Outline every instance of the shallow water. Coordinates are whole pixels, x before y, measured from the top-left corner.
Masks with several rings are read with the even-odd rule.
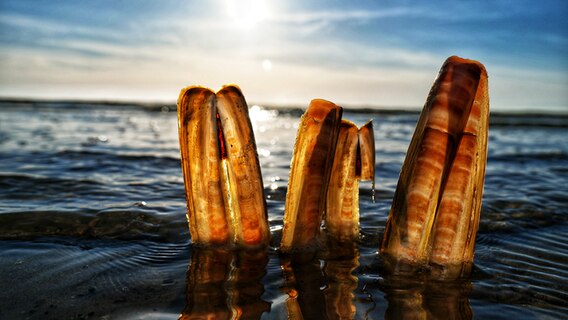
[[[212,313],[222,318],[240,312],[243,318],[284,319],[302,314],[307,319],[348,317],[375,319],[421,318],[534,319],[567,318],[568,310],[568,115],[490,115],[489,154],[480,228],[477,239],[474,272],[470,278],[443,282],[420,276],[409,278],[390,276],[383,272],[377,252],[400,170],[418,115],[413,112],[354,110],[344,112],[344,117],[360,125],[373,118],[377,150],[377,194],[373,202],[370,183],[361,183],[361,240],[352,247],[328,245],[314,256],[279,257],[276,247],[280,238],[290,160],[301,109],[251,108],[267,199],[273,246],[266,252],[249,253],[197,248],[190,243],[185,214],[185,202],[178,148],[176,114],[173,106],[117,105],[107,104],[20,102],[0,102],[0,288],[0,319],[132,318],[141,319],[172,319]]]

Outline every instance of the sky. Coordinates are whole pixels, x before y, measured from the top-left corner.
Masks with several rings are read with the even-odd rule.
[[[249,103],[306,106],[312,98],[323,98],[348,107],[392,107],[421,108],[440,67],[447,57],[454,55],[481,61],[488,69],[492,110],[538,111],[545,110],[568,111],[568,1],[483,0],[477,1],[280,1],[247,0],[181,1],[127,0],[58,1],[0,0],[0,97],[9,98],[107,100],[161,102],[175,102],[181,88],[192,85],[202,85],[216,90],[225,84],[234,83],[240,86]]]

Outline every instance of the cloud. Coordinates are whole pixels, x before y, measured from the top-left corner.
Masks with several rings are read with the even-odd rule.
[[[455,54],[480,60],[486,64],[491,75],[492,101],[501,106],[568,105],[565,92],[568,63],[566,58],[567,42],[566,34],[546,25],[562,25],[551,11],[525,3],[509,8],[494,2],[436,2],[413,4],[336,3],[335,7],[300,3],[271,3],[273,12],[250,28],[236,28],[236,22],[225,13],[223,3],[171,3],[153,11],[151,3],[100,6],[98,11],[88,7],[78,12],[47,5],[35,10],[0,10],[0,95],[32,93],[39,96],[72,95],[121,97],[174,100],[181,87],[191,84],[202,84],[216,88],[227,82],[237,82],[254,101],[301,103],[317,96],[351,104],[399,105],[420,107],[441,64],[447,56]],[[270,72],[263,70],[262,63],[267,58],[274,64]],[[551,22],[537,24],[543,14],[552,14]]]
[[[284,13],[284,14],[275,15],[270,19],[275,22],[301,24],[312,23],[321,21],[330,22],[339,22],[353,20],[367,20],[388,17],[394,17],[418,15],[423,11],[415,9],[398,7],[400,8],[395,8],[380,10],[340,10],[330,11],[326,10],[320,11]]]

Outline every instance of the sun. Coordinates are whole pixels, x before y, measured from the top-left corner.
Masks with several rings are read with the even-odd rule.
[[[262,62],[262,67],[264,71],[269,72],[272,70],[272,61],[268,59],[264,59]]]
[[[233,20],[238,27],[245,29],[251,29],[259,22],[265,19],[268,15],[268,9],[264,0],[227,0],[227,10],[228,14]]]

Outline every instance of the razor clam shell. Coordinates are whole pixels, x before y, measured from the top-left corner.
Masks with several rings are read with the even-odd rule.
[[[448,181],[452,183],[452,162],[457,164],[466,158],[463,154],[476,154],[481,149],[486,150],[486,137],[481,136],[476,143],[471,143],[470,133],[475,123],[485,126],[480,130],[487,130],[487,122],[476,121],[477,105],[488,112],[487,95],[479,94],[480,90],[486,92],[486,73],[482,65],[474,61],[451,56],[444,64],[433,86],[419,120],[402,169],[390,212],[382,245],[381,252],[393,258],[413,263],[423,263],[428,262],[434,235],[433,229],[439,205],[443,198]],[[475,183],[461,182],[468,188],[475,187],[479,192],[470,197],[473,201],[460,209],[451,211],[454,216],[468,216],[470,223],[477,225],[483,185],[483,180],[473,171],[470,177]],[[475,165],[485,168],[485,155],[474,159]],[[464,193],[462,199],[468,195]],[[468,256],[461,259],[470,259]]]
[[[356,165],[359,140],[359,131],[356,125],[351,122],[346,120],[342,120],[339,131],[331,174],[326,198],[325,223],[328,234],[341,241],[354,241],[358,238],[359,228],[359,181],[356,175]]]
[[[488,124],[489,118],[489,100],[487,78],[487,73],[482,65],[478,64],[480,71],[480,77],[470,115],[457,149],[456,156],[448,175],[444,192],[438,210],[433,232],[432,251],[430,257],[430,263],[442,265],[457,264],[463,262],[472,262],[474,253],[475,241],[479,223],[487,157]]]
[[[315,244],[321,225],[323,212],[325,208],[325,199],[329,181],[330,172],[333,162],[338,132],[342,114],[342,108],[328,101],[320,99],[314,99],[302,117],[300,122],[292,159],[288,189],[286,197],[284,223],[280,248],[283,252]]]
[[[178,102],[178,122],[182,168],[186,194],[188,223],[193,242],[205,244],[227,244],[230,240],[231,236],[226,213],[226,205],[224,200],[221,173],[221,157],[219,153],[217,125],[216,121],[215,94],[210,89],[199,87],[188,87],[181,92]]]
[[[187,204],[187,213],[191,236],[195,243],[220,245],[229,244],[248,247],[265,246],[270,240],[264,191],[254,136],[248,113],[248,109],[245,99],[238,87],[232,85],[223,87],[217,94],[206,88],[198,87],[189,87],[183,90],[178,101],[178,110],[180,147]],[[221,155],[221,143],[225,146],[226,158]]]
[[[222,124],[227,154],[227,171],[231,201],[230,208],[231,224],[235,234],[235,243],[250,246],[267,245],[270,239],[270,231],[267,223],[268,219],[261,172],[254,135],[248,112],[248,107],[244,97],[237,86],[225,86],[217,94],[217,110]]]
[[[358,133],[360,149],[361,170],[359,180],[369,180],[374,182],[375,178],[375,144],[373,124],[372,120],[368,122],[360,128]]]

